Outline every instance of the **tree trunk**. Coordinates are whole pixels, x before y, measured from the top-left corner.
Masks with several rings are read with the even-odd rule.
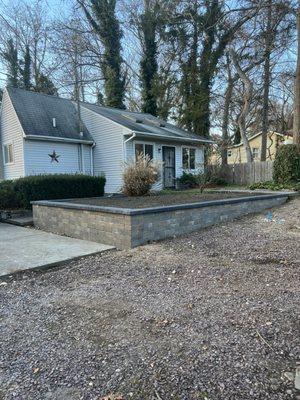
[[[264,79],[263,96],[262,124],[262,130],[261,153],[261,161],[266,161],[267,153],[267,145],[269,126],[269,102],[270,80],[270,59],[273,37],[272,26],[272,0],[268,0],[267,17],[267,25],[265,35],[265,45],[264,68],[264,74],[263,81]]]
[[[227,87],[225,94],[224,112],[223,116],[222,127],[222,144],[221,153],[222,165],[226,165],[228,164],[227,153],[229,137],[228,131],[229,119],[229,114],[232,95],[233,89],[233,80],[229,72],[228,82]]]
[[[209,137],[210,131],[210,113],[211,91],[211,83],[212,79],[208,72],[200,72],[200,76],[199,93],[197,94],[198,100],[197,108],[198,108],[197,116],[194,121],[194,132],[204,137]]]
[[[294,110],[293,133],[293,141],[300,149],[300,0],[298,0],[297,21],[297,39],[298,45],[297,66],[295,80],[294,90],[295,94],[294,103]]]
[[[249,112],[250,106],[250,102],[252,97],[253,89],[253,85],[252,83],[246,74],[241,68],[238,61],[236,54],[232,48],[229,51],[233,61],[235,67],[239,76],[243,82],[244,86],[244,93],[243,98],[244,102],[243,106],[242,111],[238,119],[238,124],[239,128],[246,154],[246,158],[248,163],[253,161],[253,158],[246,132],[246,118]]]

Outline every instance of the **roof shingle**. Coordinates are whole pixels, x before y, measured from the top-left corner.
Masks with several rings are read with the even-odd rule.
[[[75,103],[71,100],[66,99],[16,88],[7,88],[9,95],[24,131],[25,135],[64,138],[81,141],[94,141],[86,127],[82,123],[82,128],[83,136],[79,136],[78,115]],[[106,107],[101,106],[94,104],[82,102],[81,106],[123,126],[133,132],[167,138],[176,141],[185,140],[211,142],[211,140],[189,132],[151,115]],[[53,126],[53,117],[56,121],[56,127]]]

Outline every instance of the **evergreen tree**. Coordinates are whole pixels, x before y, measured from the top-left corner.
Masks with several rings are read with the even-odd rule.
[[[36,87],[33,89],[37,92],[43,93],[45,94],[58,96],[58,92],[57,89],[51,79],[42,73],[38,76]]]
[[[126,107],[124,105],[125,87],[125,77],[122,72],[121,42],[122,34],[119,22],[116,16],[116,0],[88,0],[89,8],[84,4],[82,0],[77,0],[83,9],[87,18],[93,29],[98,36],[104,48],[103,58],[101,64],[101,68],[104,78],[105,100],[105,105],[122,109]]]
[[[7,64],[8,77],[7,80],[7,86],[16,87],[18,87],[19,82],[18,77],[19,70],[18,55],[17,48],[16,48],[12,39],[9,39],[7,43],[7,49],[8,50],[3,53],[3,57]]]
[[[157,104],[156,81],[158,71],[157,52],[157,47],[156,34],[158,22],[159,6],[158,1],[144,0],[145,7],[144,12],[140,18],[140,25],[143,43],[143,52],[140,64],[140,69],[142,92],[142,111],[157,116]]]
[[[29,47],[27,44],[25,51],[24,59],[22,65],[23,63],[23,67],[21,69],[20,67],[22,78],[22,87],[27,90],[30,90],[31,86],[31,60]]]
[[[104,105],[104,97],[100,90],[98,90],[96,94],[96,104],[102,106]]]

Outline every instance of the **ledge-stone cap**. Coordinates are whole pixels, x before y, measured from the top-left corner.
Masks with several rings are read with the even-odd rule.
[[[293,192],[286,192],[282,193],[257,195],[235,198],[215,200],[206,201],[195,203],[189,203],[173,205],[134,209],[103,206],[99,206],[84,204],[72,203],[72,200],[56,200],[50,201],[46,200],[38,201],[32,201],[31,205],[52,207],[77,210],[99,212],[127,215],[138,215],[176,211],[190,209],[194,209],[215,206],[220,206],[239,203],[280,198],[288,198],[295,193]]]

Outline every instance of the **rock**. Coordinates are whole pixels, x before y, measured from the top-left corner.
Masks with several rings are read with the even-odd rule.
[[[288,379],[289,381],[293,382],[294,380],[294,373],[290,372],[284,372],[284,377]]]
[[[295,376],[294,384],[296,389],[299,390],[300,390],[300,367],[299,365],[296,369]]]
[[[59,388],[54,391],[52,391],[48,392],[45,396],[45,399],[50,400],[80,400],[81,396],[80,392],[75,389],[71,389]]]

